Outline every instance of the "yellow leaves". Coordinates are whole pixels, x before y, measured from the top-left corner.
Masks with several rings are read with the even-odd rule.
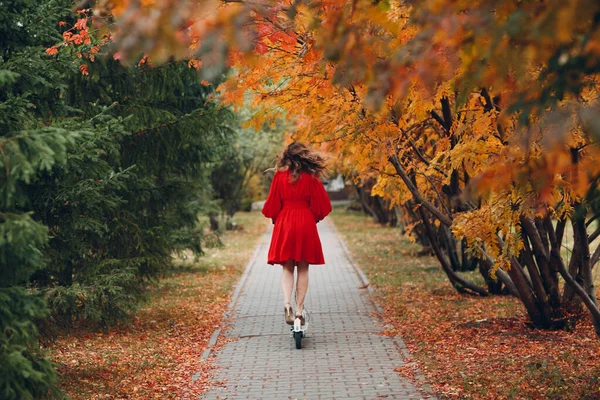
[[[548,128],[532,119],[536,132],[530,134],[528,146],[523,146],[522,133],[515,130],[515,114],[502,113],[520,91],[526,89],[526,100],[534,100],[542,91],[539,81],[542,62],[549,53],[555,54],[557,43],[573,40],[582,0],[571,2],[530,3],[498,2],[494,13],[481,13],[482,2],[430,0],[410,6],[396,0],[376,5],[366,0],[351,2],[332,0],[325,3],[304,3],[294,6],[295,19],[287,18],[290,2],[276,2],[246,14],[239,4],[220,5],[216,0],[197,3],[189,19],[182,19],[194,51],[208,43],[226,40],[229,47],[223,51],[235,74],[217,88],[224,104],[235,106],[246,104],[259,110],[245,124],[257,128],[283,115],[295,123],[294,138],[322,144],[331,152],[340,156],[339,164],[361,177],[378,177],[373,192],[401,205],[412,197],[390,167],[387,158],[397,154],[409,171],[415,174],[418,186],[427,199],[438,202],[444,184],[449,184],[452,171],[460,172],[459,191],[473,194],[482,210],[460,216],[454,227],[459,235],[470,238],[472,245],[492,246],[499,234],[505,246],[496,245],[495,256],[517,253],[519,243],[513,210],[537,209],[541,202],[551,205],[581,197],[589,187],[591,177],[600,170],[599,158],[589,148],[577,164],[573,164],[568,147],[587,146],[585,131]],[[168,18],[182,16],[158,0],[149,0],[141,7],[157,9],[164,27],[135,19],[134,28],[156,28],[176,46],[180,42],[172,37],[174,28],[167,23]],[[432,109],[439,113],[441,98],[450,98],[453,124],[448,133],[432,118]],[[190,67],[200,68],[207,60],[202,53],[189,61]],[[600,44],[592,38],[585,49],[592,54],[600,54]],[[593,101],[597,90],[585,89],[580,101]],[[554,138],[562,146],[546,146],[539,137]],[[114,4],[118,12],[128,2],[116,0]],[[470,93],[485,88],[492,94]],[[419,18],[424,11],[432,18]]]
[[[233,80],[228,80],[217,87],[217,91],[221,93],[221,99],[225,105],[233,105],[237,106],[243,104],[244,99],[245,89],[243,86],[239,86],[237,81]]]
[[[252,115],[253,116],[241,125],[244,128],[252,127],[257,133],[261,131],[264,124],[268,123],[272,120],[269,115],[268,111],[263,108],[255,111]]]
[[[376,196],[386,197],[385,189],[387,185],[388,181],[388,178],[384,176],[379,176],[376,183],[371,190],[371,195]]]
[[[512,202],[519,199],[519,194],[514,191],[494,194],[481,208],[473,211],[456,214],[453,221],[452,230],[457,239],[466,239],[469,250],[480,255],[484,250],[495,262],[495,268],[506,268],[510,265],[509,261],[510,257],[517,256],[523,247],[520,232],[519,217],[522,210]]]
[[[390,200],[390,206],[401,205],[411,199],[411,195],[402,182],[399,177],[395,177],[391,174],[392,170],[389,166],[388,168],[390,175],[377,175],[376,183],[371,190],[371,195],[377,195]]]
[[[300,3],[296,8],[296,15],[294,19],[295,31],[307,31],[312,29],[316,27],[318,23],[318,18],[316,14],[314,9]]]
[[[441,137],[437,142],[437,151],[440,153],[445,153],[449,148],[450,150],[450,139],[447,137]]]

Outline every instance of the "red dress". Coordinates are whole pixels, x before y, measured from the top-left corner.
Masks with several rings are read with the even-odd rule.
[[[268,254],[268,264],[283,264],[286,260],[305,261],[310,264],[324,264],[324,258],[316,224],[331,212],[331,203],[320,179],[303,171],[294,183],[290,183],[290,171],[279,171],[275,175],[270,188],[269,194],[262,211],[264,216],[273,219],[275,225]]]

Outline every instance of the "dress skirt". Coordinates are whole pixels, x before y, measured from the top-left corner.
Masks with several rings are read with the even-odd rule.
[[[292,182],[290,171],[280,171],[275,174],[267,200],[263,208],[263,214],[274,221],[274,226],[268,256],[268,263],[272,265],[277,264],[283,264],[290,259],[295,262],[304,261],[310,264],[321,264],[325,263],[316,224],[331,212],[331,203],[321,181],[316,177],[307,173],[301,173],[298,179]]]

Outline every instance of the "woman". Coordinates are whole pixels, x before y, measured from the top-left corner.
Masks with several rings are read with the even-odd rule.
[[[303,305],[308,286],[308,270],[310,264],[325,264],[316,224],[331,212],[331,204],[320,178],[325,170],[325,158],[301,142],[292,142],[278,158],[275,168],[276,172],[271,185],[268,197],[262,211],[264,216],[273,219],[274,227],[268,257],[268,264],[281,264],[283,268],[281,283],[284,299],[285,322],[292,326],[296,315],[304,325]],[[296,295],[297,307],[295,315],[290,304],[294,281],[294,266],[297,267]]]

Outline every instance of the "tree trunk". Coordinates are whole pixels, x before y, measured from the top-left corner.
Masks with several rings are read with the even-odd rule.
[[[438,233],[441,237],[440,243],[442,248],[444,249],[448,256],[449,261],[453,271],[457,271],[461,270],[461,263],[458,256],[456,240],[454,238],[448,227],[441,225],[438,229]]]
[[[488,288],[488,292],[491,294],[498,294],[498,295],[503,293],[503,282],[499,279],[493,280],[489,273],[490,269],[486,264],[482,262],[478,262],[477,265],[479,265],[479,271],[486,283]]]
[[[485,289],[465,280],[454,272],[435,238],[435,234],[433,228],[430,223],[425,212],[422,207],[419,207],[419,213],[423,222],[426,231],[429,237],[435,254],[443,269],[454,288],[460,293],[476,294],[482,296],[487,296],[488,294]]]
[[[63,270],[61,271],[59,283],[60,286],[68,287],[72,286],[73,282],[73,262],[72,260],[68,260]]]
[[[538,328],[547,329],[551,327],[551,319],[548,312],[543,312],[538,306],[538,302],[531,286],[525,276],[522,267],[513,256],[511,259],[511,266],[508,273],[516,288],[519,293],[519,297],[522,302],[523,303],[534,326]]]
[[[593,302],[587,294],[585,290],[579,283],[574,280],[572,275],[567,271],[561,258],[558,264],[558,269],[560,273],[568,284],[572,286],[590,312],[591,317],[596,334],[600,337],[600,310],[597,304]]]
[[[219,221],[218,216],[211,214],[210,216],[209,214],[209,219],[210,227],[211,231],[215,232],[219,231]]]
[[[425,231],[422,221],[420,217],[414,210],[415,205],[412,201],[408,201],[404,206],[405,214],[404,212],[405,218],[404,225],[414,225],[412,229],[412,234],[415,238],[417,243],[421,245],[424,249],[424,254],[433,254],[433,252],[430,240]]]
[[[364,213],[373,217],[375,221],[383,225],[397,226],[398,221],[396,211],[390,207],[390,202],[384,199],[380,196],[371,196],[371,189],[373,185],[373,181],[369,179],[363,183],[360,187],[354,183],[354,187],[362,207]]]
[[[574,236],[578,239],[573,243],[580,248],[579,254],[580,274],[584,283],[583,287],[592,302],[597,306],[597,300],[594,286],[591,266],[590,261],[590,252],[587,232],[585,222],[585,209],[580,212],[576,211],[576,215],[583,215],[580,218],[576,217],[573,221]],[[583,205],[579,207],[583,210]]]

